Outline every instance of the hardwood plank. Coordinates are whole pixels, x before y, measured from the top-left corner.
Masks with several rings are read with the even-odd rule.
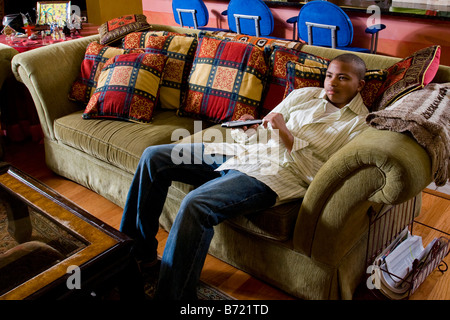
[[[123,209],[88,189],[53,173],[45,165],[43,145],[35,142],[25,142],[23,143],[7,143],[5,147],[6,151],[4,160],[41,181],[81,207],[114,228],[119,229]],[[295,298],[225,263],[214,257],[208,255],[201,277],[203,281],[220,289],[233,297],[244,300],[290,300]],[[422,211],[417,220],[450,233],[450,200],[435,193],[423,192],[423,198]],[[436,269],[409,299],[416,300],[450,300],[450,272],[442,274]],[[416,223],[412,233],[422,235],[425,245],[435,237],[440,234]],[[159,243],[158,254],[162,255],[168,233],[161,229],[157,236]],[[450,265],[450,255],[444,260]]]

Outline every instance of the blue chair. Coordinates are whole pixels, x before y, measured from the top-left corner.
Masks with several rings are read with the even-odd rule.
[[[364,48],[350,47],[353,40],[353,26],[347,14],[338,6],[330,2],[319,0],[306,3],[300,10],[298,17],[292,17],[286,21],[294,24],[294,40],[295,38],[295,30],[297,24],[298,36],[301,40],[306,41],[311,45],[330,47],[345,50],[370,53],[376,53],[378,38],[378,32],[386,28],[383,24],[374,25],[366,28],[365,32],[372,35],[371,44],[371,49]]]
[[[223,15],[227,15],[228,21],[228,25],[230,30],[239,34],[244,34],[254,36],[268,36],[273,32],[274,26],[274,20],[273,15],[268,6],[262,0],[231,0],[226,11],[222,12]]]
[[[208,23],[209,19],[209,15],[208,10],[205,4],[202,0],[172,0],[172,8],[174,16],[176,23],[184,27],[192,27],[196,29],[211,30],[221,30],[223,29],[205,27]]]

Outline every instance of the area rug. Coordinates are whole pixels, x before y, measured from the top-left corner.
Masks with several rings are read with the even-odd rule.
[[[28,243],[35,245],[38,243],[61,254],[60,259],[63,259],[86,247],[84,243],[35,211],[29,210],[32,227],[32,233]],[[6,204],[0,200],[0,260],[5,259],[8,252],[12,251],[20,245],[8,232],[8,221],[6,213]],[[12,288],[54,264],[60,262],[56,258],[37,269],[35,263],[25,272],[20,272],[20,276],[16,279],[11,279],[11,277],[1,277],[0,282],[0,295],[8,291]],[[234,300],[235,299],[218,289],[201,281],[200,282],[197,289],[198,300]],[[145,300],[152,300],[155,292],[157,281],[157,276],[153,274],[147,274],[143,273]],[[102,299],[107,300],[117,300],[121,298],[117,289],[111,291],[103,295]]]
[[[197,287],[197,296],[199,300],[236,300],[232,297],[218,289],[213,286],[209,285],[202,281],[200,281]],[[154,296],[157,284],[157,280],[156,275],[143,273],[144,286],[145,300],[152,300]]]

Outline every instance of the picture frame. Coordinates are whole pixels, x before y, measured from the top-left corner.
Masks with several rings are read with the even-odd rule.
[[[37,18],[36,25],[48,25],[54,23],[65,23],[70,21],[71,9],[71,1],[37,1]]]

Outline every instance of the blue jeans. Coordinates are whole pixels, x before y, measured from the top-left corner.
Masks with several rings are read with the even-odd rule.
[[[134,253],[137,259],[150,260],[156,258],[157,242],[155,238],[159,228],[159,219],[171,181],[180,181],[197,187],[185,196],[182,202],[168,237],[163,254],[156,297],[163,299],[196,299],[196,288],[214,232],[213,227],[225,220],[240,215],[252,213],[269,208],[275,204],[276,194],[268,186],[254,178],[235,170],[214,171],[225,159],[222,155],[217,156],[204,154],[204,146],[200,144],[183,145],[180,152],[176,152],[177,158],[180,154],[186,159],[185,163],[174,162],[172,151],[176,144],[149,147],[145,150],[141,158],[129,191],[121,224],[120,230],[135,240]]]

